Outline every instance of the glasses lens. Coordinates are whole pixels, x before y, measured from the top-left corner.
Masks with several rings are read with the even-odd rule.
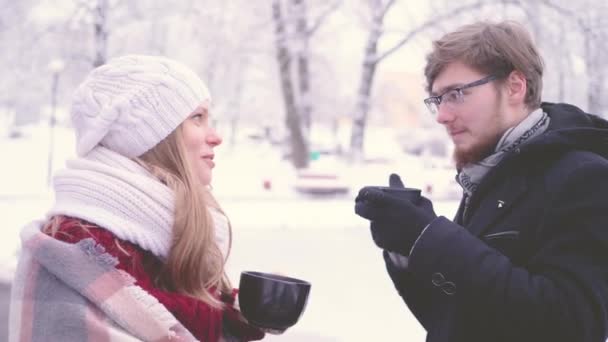
[[[455,89],[450,91],[446,93],[442,96],[444,102],[451,104],[463,103],[463,95],[461,91]]]
[[[428,109],[432,115],[436,115],[438,111],[438,107],[436,102],[434,98],[429,98],[424,101]]]

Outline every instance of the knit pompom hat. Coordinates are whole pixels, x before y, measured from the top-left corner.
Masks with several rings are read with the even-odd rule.
[[[75,92],[72,100],[71,119],[76,135],[76,148],[78,156],[84,156],[97,145],[101,145],[122,155],[131,158],[140,156],[152,148],[166,137],[184,121],[194,109],[201,105],[208,105],[211,100],[209,92],[205,84],[192,70],[180,63],[165,57],[153,56],[130,55],[111,59],[105,64],[91,71]]]

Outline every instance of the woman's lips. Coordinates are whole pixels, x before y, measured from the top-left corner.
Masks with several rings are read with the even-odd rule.
[[[205,156],[201,158],[210,166],[208,167],[213,168],[215,166],[215,162],[213,160],[213,156]]]

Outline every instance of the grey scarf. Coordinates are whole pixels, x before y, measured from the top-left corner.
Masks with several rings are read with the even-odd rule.
[[[456,177],[456,181],[461,185],[464,191],[465,204],[464,209],[468,208],[469,200],[486,174],[494,167],[499,164],[506,154],[531,139],[544,133],[549,125],[550,119],[548,115],[539,108],[531,113],[517,125],[507,130],[503,135],[497,144],[494,153],[488,156],[481,161],[464,166],[460,171]]]

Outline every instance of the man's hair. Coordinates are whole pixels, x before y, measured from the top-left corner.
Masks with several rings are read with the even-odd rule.
[[[525,104],[530,108],[538,108],[541,102],[543,67],[543,61],[528,31],[519,23],[511,21],[505,21],[500,23],[480,22],[463,26],[433,42],[433,50],[427,56],[427,63],[425,69],[425,74],[427,85],[427,92],[431,92],[433,83],[438,75],[452,62],[461,62],[480,72],[496,76],[500,79],[506,77],[514,70],[518,70],[525,76],[527,83],[527,92],[525,98]]]

